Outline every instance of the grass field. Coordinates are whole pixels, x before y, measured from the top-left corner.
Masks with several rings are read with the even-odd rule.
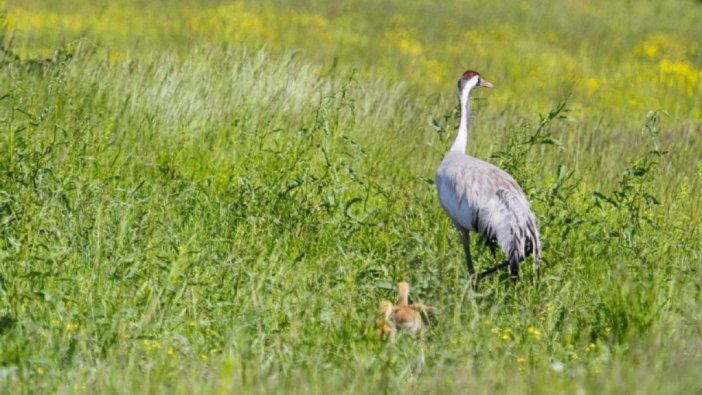
[[[3,4],[0,67],[0,393],[588,393],[693,394],[702,392],[702,286],[702,2],[676,0],[625,2],[562,0],[557,2],[387,1],[380,4],[357,0],[337,4],[318,0],[257,2],[100,0],[91,2],[7,1]],[[497,275],[475,287],[468,283],[460,240],[438,202],[432,175],[453,138],[458,115],[454,81],[470,67],[497,86],[477,93],[469,153],[500,165],[513,174],[529,195],[542,235],[544,262],[538,280],[529,259],[517,284]],[[439,307],[424,340],[402,335],[394,342],[383,342],[372,333],[379,301],[394,298],[394,285],[402,279],[412,283],[414,299]],[[474,238],[474,256],[479,270],[498,260]]]

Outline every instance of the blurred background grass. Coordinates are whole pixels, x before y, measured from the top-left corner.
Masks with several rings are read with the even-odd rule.
[[[692,2],[648,2],[641,4],[599,2],[561,1],[552,4],[500,1],[485,5],[478,2],[437,3],[388,1],[377,5],[351,1],[332,5],[325,2],[166,2],[100,1],[83,5],[31,1],[7,4],[8,25],[15,34],[15,47],[29,56],[49,56],[58,47],[86,41],[104,51],[112,62],[136,57],[143,59],[167,50],[182,57],[198,47],[220,45],[264,46],[272,51],[299,50],[302,57],[319,65],[321,75],[332,75],[338,70],[356,69],[360,77],[405,84],[418,94],[429,95],[452,102],[455,78],[467,67],[478,70],[499,86],[488,97],[494,109],[515,114],[542,113],[555,103],[568,99],[570,114],[577,123],[574,139],[596,153],[579,159],[622,156],[619,143],[637,144],[630,139],[630,133],[652,109],[665,109],[676,126],[663,131],[673,151],[691,150],[690,157],[700,154],[699,121],[702,117],[701,27],[695,22],[700,16],[699,4]],[[673,167],[688,168],[688,176],[694,168],[678,162]],[[615,163],[607,166],[619,171]]]
[[[571,1],[560,1],[549,4],[511,1],[499,1],[486,5],[475,1],[442,3],[389,1],[372,6],[362,1],[349,1],[333,4],[312,1],[296,2],[277,1],[263,2],[173,2],[97,1],[80,5],[32,0],[7,4],[9,25],[16,32],[18,47],[27,53],[48,54],[57,47],[81,38],[108,49],[113,60],[167,49],[183,54],[203,44],[245,44],[265,45],[272,49],[301,49],[305,58],[315,60],[331,73],[335,67],[355,67],[367,74],[408,83],[426,93],[443,92],[466,66],[483,70],[501,85],[492,98],[502,106],[526,103],[541,109],[555,100],[570,96],[585,108],[629,118],[634,114],[643,115],[651,108],[668,108],[687,117],[700,119],[700,46],[699,5],[691,1],[647,2],[643,4]]]

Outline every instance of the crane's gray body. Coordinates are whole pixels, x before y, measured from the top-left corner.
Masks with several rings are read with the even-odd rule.
[[[436,183],[439,197],[442,207],[460,230],[479,232],[488,243],[496,243],[505,253],[510,261],[520,262],[533,251],[536,256],[540,256],[539,236],[535,219],[525,195],[517,183],[508,173],[489,163],[456,151],[449,151],[441,163],[436,173]]]

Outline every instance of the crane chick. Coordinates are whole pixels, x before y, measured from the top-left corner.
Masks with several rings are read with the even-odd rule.
[[[416,336],[422,334],[424,327],[424,323],[422,317],[422,312],[427,313],[427,312],[436,313],[436,307],[419,304],[409,304],[409,295],[410,287],[408,283],[403,281],[397,285],[399,301],[398,305],[394,307],[394,321],[399,329],[405,330]]]
[[[468,271],[471,276],[475,273],[470,251],[469,233],[476,230],[491,248],[500,247],[507,259],[477,275],[479,279],[505,266],[509,266],[512,277],[519,278],[519,264],[532,253],[538,270],[541,257],[541,247],[535,217],[530,208],[524,192],[510,174],[492,164],[465,154],[469,135],[470,117],[470,95],[475,87],[494,87],[491,83],[483,79],[477,72],[470,70],[464,73],[458,82],[458,92],[461,109],[461,113],[458,131],[454,142],[438,168],[436,174],[436,183],[439,199],[444,210],[452,220],[461,237]]]
[[[397,329],[392,317],[393,316],[394,308],[393,303],[387,300],[383,300],[380,304],[379,311],[381,318],[376,319],[376,332],[375,330],[376,335],[382,339],[386,340],[390,339],[391,341],[395,337]]]

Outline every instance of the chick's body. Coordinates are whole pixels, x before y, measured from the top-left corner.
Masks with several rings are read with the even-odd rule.
[[[398,284],[399,303],[394,309],[394,320],[398,327],[415,335],[420,334],[424,326],[420,311],[419,311],[416,306],[408,304],[409,284],[403,281]]]

